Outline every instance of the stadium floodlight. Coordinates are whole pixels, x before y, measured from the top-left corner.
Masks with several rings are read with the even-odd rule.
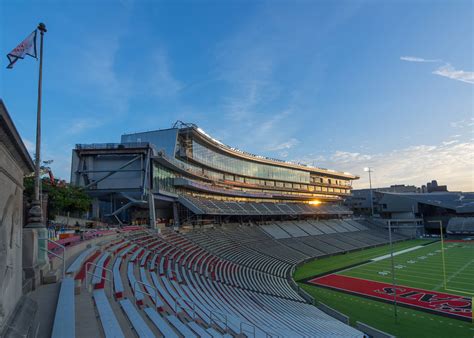
[[[373,172],[372,168],[368,167],[365,167],[364,170],[366,172],[368,172],[369,176],[369,180],[370,194],[371,212],[371,216],[374,217],[374,210],[373,199],[373,195],[371,179],[371,173]]]

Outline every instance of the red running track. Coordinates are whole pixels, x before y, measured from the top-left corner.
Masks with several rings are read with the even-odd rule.
[[[420,289],[403,286],[396,286],[397,303],[429,311],[438,314],[465,320],[472,320],[472,299],[468,297],[464,297],[455,295]],[[394,299],[394,289],[391,284],[335,274],[331,274],[309,280],[308,283],[373,298],[392,302]]]

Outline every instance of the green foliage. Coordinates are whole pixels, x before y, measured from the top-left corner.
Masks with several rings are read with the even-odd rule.
[[[50,181],[46,179],[43,179],[42,184],[42,192],[48,194],[48,215],[49,219],[54,219],[56,215],[60,214],[64,215],[68,213],[73,214],[80,214],[89,210],[91,203],[90,197],[80,188],[67,184],[61,184],[51,185]],[[24,179],[25,195],[31,201],[34,196],[34,177],[28,177]]]

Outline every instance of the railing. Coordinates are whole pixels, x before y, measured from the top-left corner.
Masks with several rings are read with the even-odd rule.
[[[228,320],[227,315],[216,311],[210,311],[210,324],[212,324],[214,322],[216,325],[219,321],[220,322],[225,324],[225,331],[228,332],[229,330],[228,324]],[[218,315],[222,316],[221,317],[220,319]],[[225,319],[222,319],[223,318]]]
[[[93,291],[90,288],[89,278],[87,278],[87,275],[91,275],[93,277],[99,277],[101,282],[103,280],[108,282],[110,285],[109,284],[110,292],[110,296],[112,296],[113,292],[113,279],[102,275],[103,269],[111,275],[113,275],[113,271],[102,266],[100,266],[92,262],[87,262],[86,265],[86,287],[89,291],[89,292]],[[102,270],[100,275],[97,275],[93,272],[89,272],[89,266],[93,266],[98,268]]]
[[[139,281],[135,281],[132,287],[133,287],[133,290],[136,294],[137,292],[139,293],[147,295],[151,298],[154,299],[155,307],[157,310],[158,308],[158,291],[155,287],[143,282]],[[140,284],[146,286],[144,287],[149,287],[154,290],[154,295],[151,294],[146,291],[142,290],[141,289],[136,287],[137,284]],[[147,288],[144,289],[147,290]]]
[[[245,334],[245,336],[250,337],[245,333],[252,332],[253,332],[253,337],[256,337],[256,327],[253,325],[245,322],[241,322],[240,325],[240,334]],[[251,329],[252,330],[244,330],[243,326],[245,325]]]
[[[180,297],[176,299],[175,304],[175,313],[178,313],[178,309],[185,310],[183,309],[187,309],[191,311],[192,313],[192,319],[195,320],[196,316],[196,312],[195,308],[196,308],[195,304],[192,302],[188,302],[192,304],[192,308],[188,305],[186,303],[183,298]],[[185,305],[181,304],[184,303]]]
[[[65,269],[66,264],[65,257],[66,247],[59,243],[55,241],[48,238],[39,238],[39,240],[43,240],[54,244],[62,248],[62,256],[59,255],[47,249],[47,245],[45,245],[45,248],[40,247],[40,250],[42,250],[46,252],[48,254],[50,254],[62,260],[62,278],[64,279],[66,271],[66,267]]]

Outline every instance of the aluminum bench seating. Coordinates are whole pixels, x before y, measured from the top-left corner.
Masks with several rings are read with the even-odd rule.
[[[137,334],[141,338],[153,338],[156,336],[153,332],[148,326],[144,320],[140,315],[137,310],[129,299],[124,299],[119,301],[120,305],[125,313]]]
[[[289,264],[294,264],[299,262],[309,257],[303,254],[288,247],[284,246],[280,244],[279,240],[264,240],[266,241],[246,243],[245,245],[250,248],[266,255],[277,259]]]
[[[279,227],[275,224],[270,224],[272,225],[262,225],[261,228],[271,236],[276,239],[286,238],[290,238],[292,236],[291,235]]]
[[[309,257],[315,257],[319,256],[324,255],[324,253],[306,244],[299,239],[281,239],[280,242],[285,245],[290,247],[303,253]]]
[[[80,270],[85,261],[94,253],[99,249],[95,246],[93,246],[85,250],[78,256],[76,258],[69,266],[66,271],[66,274],[69,275],[71,274],[74,277]]]
[[[240,333],[241,325],[243,323],[251,324],[251,316],[245,313],[245,309],[250,303],[246,304],[240,303],[234,298],[229,298],[229,290],[239,290],[238,288],[228,287],[228,291],[223,291],[224,285],[219,283],[212,283],[206,279],[197,278],[198,282],[201,286],[201,290],[208,294],[211,299],[216,298],[220,303],[221,314],[225,314],[226,317],[221,318],[223,322],[227,318],[227,323],[230,329],[237,333]]]
[[[141,285],[139,283],[135,283],[137,282],[134,272],[134,265],[133,263],[129,261],[128,263],[127,270],[127,276],[130,287],[134,295],[136,302],[136,304],[140,306],[143,304],[144,296]]]
[[[319,238],[321,236],[309,236],[311,237],[300,238],[299,241],[301,241],[309,246],[310,246],[320,251],[324,252],[325,255],[330,254],[332,254],[340,252],[340,250],[331,245],[330,245],[325,242],[320,241]]]
[[[307,222],[305,221],[298,221],[300,222],[295,222],[296,225],[310,235],[319,235],[323,233],[318,229],[313,226]]]
[[[330,235],[332,236],[326,235],[325,236],[321,236],[317,238],[339,249],[341,250],[339,251],[347,251],[356,248],[355,246],[348,243],[343,242],[337,239],[335,235]]]
[[[208,338],[212,338],[208,331],[207,331],[196,323],[197,322],[190,322],[189,321],[188,326],[194,333],[198,335],[198,337]]]
[[[66,277],[62,280],[56,308],[55,315],[51,337],[54,338],[70,337],[73,338],[75,337],[75,302],[74,289],[75,285],[73,277]]]
[[[119,257],[123,257],[127,255],[127,254],[131,252],[136,248],[136,244],[132,244],[118,254]]]
[[[319,230],[325,234],[336,233],[336,231],[323,222],[321,221],[310,220],[306,221],[308,222],[314,226],[315,228]]]
[[[339,222],[340,224],[351,232],[355,231],[359,231],[360,229],[354,226],[350,223],[342,219],[340,219]]]
[[[146,250],[144,249],[139,245],[141,244],[138,244],[139,248],[134,252],[130,259],[130,262],[136,262],[139,258],[141,254]]]
[[[215,318],[216,314],[219,318],[219,314],[225,314],[227,317],[227,324],[230,329],[237,333],[240,331],[240,321],[239,317],[235,311],[231,308],[229,304],[224,303],[221,295],[218,296],[208,292],[205,286],[199,277],[191,273],[188,279],[188,287],[191,292],[193,292],[195,297],[201,300],[201,304],[207,304],[207,308],[210,314],[212,313]],[[224,322],[223,317],[222,320],[214,320],[220,327],[225,329],[225,325],[223,328]]]
[[[97,310],[99,314],[100,322],[106,338],[125,338],[125,337],[120,326],[110,305],[106,295],[103,289],[98,290],[94,290],[93,297]]]
[[[199,310],[199,315],[204,322],[210,324],[211,320],[210,319],[211,314],[211,310],[215,310],[215,306],[209,301],[205,299],[205,295],[201,292],[196,291],[196,289],[192,286],[188,279],[187,285],[181,285],[182,289],[188,296],[191,300],[196,305]],[[226,330],[225,324],[219,321],[215,323],[223,330]],[[187,271],[183,271],[183,278],[187,279],[186,272]]]
[[[157,309],[162,310],[164,306],[164,304],[161,299],[159,295],[152,286],[152,284],[150,283],[146,274],[145,268],[141,267],[140,270],[140,276],[141,282],[145,283],[144,284],[145,290],[149,295],[150,299],[152,300],[155,305]]]
[[[349,235],[336,235],[335,238],[342,242],[345,242],[351,244],[357,248],[362,248],[367,247],[367,244],[358,240],[352,236],[352,233],[347,234]]]
[[[290,222],[281,222],[276,224],[285,231],[289,233],[292,237],[297,237],[308,236],[308,233],[303,230],[296,225]]]
[[[114,294],[117,299],[121,298],[123,296],[124,290],[120,272],[120,268],[122,260],[122,257],[117,257],[113,265],[112,272],[113,270],[113,278]]]
[[[172,296],[168,293],[167,289],[163,286],[160,280],[155,272],[150,272],[151,277],[153,282],[153,284],[158,291],[161,298],[169,307],[172,311],[174,311],[176,307],[175,301]]]
[[[210,327],[206,329],[206,330],[211,337],[214,338],[224,338],[222,337],[228,338],[232,337],[231,335],[227,334],[223,335],[214,329],[215,328]]]
[[[142,256],[140,260],[140,266],[143,267],[145,266],[147,260],[151,253],[150,251],[146,250],[145,251],[145,252]]]
[[[127,241],[120,241],[120,242],[108,248],[107,251],[108,251],[114,254],[117,254],[118,251],[120,251],[120,249],[128,245],[130,243]]]
[[[344,221],[352,225],[358,229],[359,230],[366,230],[369,229],[365,226],[354,220],[350,219],[344,219]]]
[[[167,338],[179,338],[178,334],[177,334],[166,320],[159,314],[153,309],[148,307],[144,309],[144,311],[148,317],[153,323],[163,336]]]
[[[349,231],[344,227],[336,220],[322,220],[324,221],[319,221],[324,223],[333,229],[338,233],[345,232]]]
[[[178,313],[180,309],[186,313],[190,318],[193,318],[195,314],[194,314],[191,306],[185,300],[180,297],[174,288],[169,280],[165,277],[161,277],[161,280],[165,288],[170,295],[174,300],[175,304],[175,308],[173,308],[174,311]]]
[[[193,333],[186,324],[185,324],[179,320],[176,316],[172,315],[168,315],[166,318],[177,330],[180,334],[187,338],[197,338],[198,336]]]
[[[110,253],[108,252],[104,252],[100,257],[98,261],[94,270],[94,275],[92,278],[92,283],[96,289],[100,289],[104,287],[105,280],[102,278],[105,277],[106,271],[104,269],[108,263],[108,262],[110,258]]]

